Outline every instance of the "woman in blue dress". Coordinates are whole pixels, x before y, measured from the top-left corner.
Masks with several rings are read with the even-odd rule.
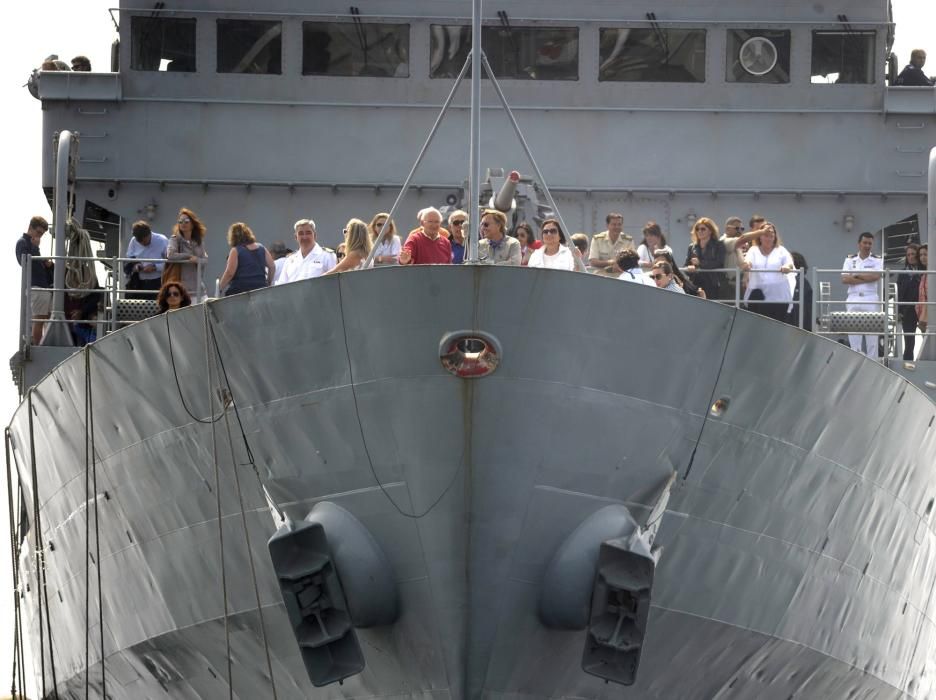
[[[271,285],[275,275],[275,264],[270,253],[258,242],[248,225],[239,221],[230,226],[227,237],[231,250],[227,259],[226,267],[220,279],[220,286],[226,296],[249,291]]]

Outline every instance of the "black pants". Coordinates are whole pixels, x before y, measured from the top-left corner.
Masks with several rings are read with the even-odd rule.
[[[903,340],[904,344],[904,350],[903,359],[906,361],[912,361],[915,347],[915,334],[918,322],[918,318],[914,307],[908,306],[901,309],[901,323],[904,334]]]
[[[753,304],[749,304],[748,310],[763,316],[780,321],[786,322],[787,318],[787,310],[789,302],[776,303],[764,302]]]
[[[142,280],[137,279],[127,285],[127,289],[140,290],[147,290],[158,291],[161,287],[161,278]],[[144,299],[155,300],[157,295],[150,293],[134,293],[126,293],[125,298],[130,299]]]

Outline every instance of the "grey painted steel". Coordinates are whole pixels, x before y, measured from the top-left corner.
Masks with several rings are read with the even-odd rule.
[[[926,241],[932,243],[936,243],[936,146],[930,150],[929,158],[928,179],[928,201],[930,205],[928,209],[927,224],[927,236]]]
[[[608,505],[623,504],[639,519],[649,514],[672,470],[678,473],[655,543],[662,546],[636,686],[612,689],[615,697],[663,698],[929,697],[936,645],[932,611],[936,567],[934,403],[886,368],[823,338],[718,304],[589,275],[485,266],[413,267],[354,271],[211,302],[209,314],[261,480],[280,508],[296,521],[324,499],[339,504],[368,528],[390,560],[399,590],[400,617],[393,625],[357,631],[367,665],[363,672],[314,696],[605,698],[612,688],[580,670],[585,632],[548,630],[538,620],[537,605],[542,577],[557,546],[589,515]],[[221,409],[207,403],[203,309],[194,307],[129,326],[92,346],[106,636],[109,693],[115,698],[218,697],[226,693],[210,429],[189,419],[180,400],[204,418]],[[83,435],[84,364],[75,356],[56,368],[34,391],[37,458],[48,560],[52,623],[61,690],[83,686]],[[251,556],[257,566],[279,698],[312,696],[263,545],[277,525],[237,438],[219,446],[236,696],[269,697],[252,587],[243,573]],[[480,329],[500,338],[504,355],[496,373],[481,380],[456,380],[439,365],[438,342],[447,330]],[[16,463],[31,503],[25,409],[20,407],[11,425]],[[232,469],[241,469],[254,552],[244,547]],[[594,317],[620,319],[582,332],[580,299],[589,299]],[[177,390],[167,354],[167,321],[181,380]],[[23,601],[35,633],[35,584]],[[708,414],[713,398],[730,399],[720,418]],[[641,371],[607,371],[624,360]],[[35,583],[34,558],[26,555],[27,575]],[[673,329],[693,340],[689,352]]]

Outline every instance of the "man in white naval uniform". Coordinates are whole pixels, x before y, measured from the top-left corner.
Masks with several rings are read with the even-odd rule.
[[[334,267],[337,261],[334,253],[321,247],[316,241],[315,232],[315,223],[310,219],[301,219],[294,224],[294,228],[299,250],[286,257],[281,272],[273,284],[277,285],[320,276]]]
[[[880,301],[880,283],[883,260],[871,252],[874,244],[874,235],[866,232],[859,235],[858,253],[850,255],[846,259],[843,266],[842,282],[848,286],[846,311],[867,312],[882,312]],[[849,335],[849,345],[855,351],[862,352],[862,340],[865,344],[864,354],[873,359],[878,359],[878,346],[880,336],[870,335]]]

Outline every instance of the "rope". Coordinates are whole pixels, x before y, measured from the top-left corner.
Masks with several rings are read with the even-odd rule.
[[[85,477],[84,481],[85,491],[85,582],[85,631],[84,646],[85,658],[84,662],[85,674],[85,699],[90,698],[90,562],[91,558],[90,549],[90,521],[91,517],[89,504],[91,496],[90,489],[90,465],[89,412],[89,396],[90,358],[88,346],[84,348],[85,364],[85,391],[84,410],[85,438]]]
[[[69,215],[66,223],[67,248],[66,252],[67,258],[65,262],[65,285],[70,296],[75,299],[83,298],[97,288],[98,283],[93,260],[77,260],[73,258],[94,258],[88,232],[80,227],[78,223]]]
[[[281,521],[286,521],[286,515],[268,492],[264,486],[240,416],[237,402],[233,400],[233,395],[230,382],[214,329],[214,325],[209,322],[209,328],[226,388],[231,395],[231,404],[234,409],[249,465],[251,466],[257,480],[258,486],[268,502],[277,512]]]
[[[210,421],[211,425],[212,451],[214,467],[220,562],[221,570],[221,583],[224,612],[224,622],[229,700],[233,700],[232,665],[229,623],[229,611],[226,578],[220,482],[220,472],[215,424],[217,419]],[[208,405],[210,410],[213,399],[213,387],[209,330],[210,326],[207,303],[204,307],[205,335],[205,356],[207,368],[207,377]]]
[[[464,447],[459,462],[459,467],[455,469],[449,482],[435,500],[421,514],[408,513],[403,510],[389,494],[378,476],[372,460],[365,436],[356,394],[355,385],[346,325],[342,321],[342,327],[350,380],[350,385],[357,423],[368,465],[375,481],[384,496],[399,514],[407,518],[417,520],[427,516],[443,499],[455,483],[458,476],[465,464],[468,448],[468,440]],[[342,285],[339,279],[339,308],[344,319]]]
[[[86,504],[89,497],[93,500],[94,508],[96,573],[98,597],[98,619],[102,682],[101,696],[106,698],[106,670],[103,623],[103,599],[101,575],[100,531],[98,494],[96,464],[96,451],[94,436],[93,386],[91,372],[91,346],[85,346],[85,435],[86,459],[85,466]],[[89,574],[90,560],[90,512],[86,512],[86,541],[85,614],[86,621],[85,640],[85,685],[86,697],[89,697],[90,687],[90,622],[89,618],[90,586]],[[88,492],[90,470],[90,497]]]
[[[267,666],[272,688],[273,700],[277,700],[277,694],[271,658],[260,597],[257,577],[252,552],[251,543],[247,521],[244,500],[239,479],[238,466],[236,462],[234,444],[228,412],[225,411],[225,423],[236,486],[240,507],[240,512],[250,567],[250,571],[256,600],[256,608],[258,613]],[[227,387],[229,392],[231,387]]]
[[[33,492],[34,521],[36,545],[36,553],[38,566],[37,579],[41,589],[37,594],[39,612],[40,648],[43,697],[47,697],[45,678],[44,636],[42,626],[42,611],[43,597],[46,610],[45,620],[48,639],[50,667],[51,671],[54,697],[58,698],[54,651],[51,628],[44,546],[42,537],[40,503],[38,492],[38,482],[34,430],[34,413],[32,399],[34,389],[30,389],[27,395],[31,472]]]
[[[223,408],[221,413],[217,416],[213,416],[209,419],[203,419],[198,417],[191,411],[186,402],[183,394],[179,377],[174,357],[173,342],[169,317],[169,313],[163,314],[165,318],[168,341],[168,352],[171,362],[174,379],[181,403],[184,409],[191,419],[202,424],[211,424],[215,423],[221,419],[224,413]],[[206,363],[210,361],[210,357],[207,350],[207,333],[206,335]],[[209,393],[209,416],[212,398]]]
[[[10,447],[11,439],[9,428],[5,432],[6,473],[7,480],[10,544],[12,567],[14,606],[14,651],[11,690],[11,696],[15,700],[17,686],[25,692],[25,671],[23,665],[23,652],[21,647],[22,631],[18,564],[19,558],[18,534],[15,521]]]
[[[693,466],[698,447],[701,441],[708,418],[710,414],[710,408],[713,403],[725,362],[726,353],[730,342],[735,320],[738,314],[738,310],[736,307],[732,316],[725,343],[721,356],[719,367],[711,391],[708,406],[704,412],[702,422],[689,459],[686,471],[683,477],[683,481],[687,480]]]

